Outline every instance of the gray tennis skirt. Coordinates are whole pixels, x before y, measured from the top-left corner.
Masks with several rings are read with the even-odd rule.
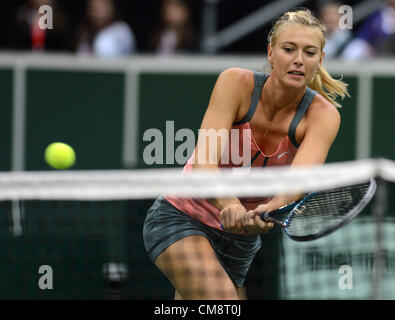
[[[243,235],[231,234],[208,226],[192,218],[176,208],[162,197],[158,197],[148,212],[144,223],[143,232],[144,244],[149,257],[154,262],[157,257],[168,247],[175,242],[185,237],[195,235],[200,235],[208,239],[214,250],[219,261],[234,283],[238,287],[242,287],[251,264],[256,254],[261,247],[261,238],[257,235]]]

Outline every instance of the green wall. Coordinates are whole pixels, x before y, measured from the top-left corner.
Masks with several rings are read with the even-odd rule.
[[[333,162],[355,160],[356,132],[356,117],[357,107],[356,96],[358,81],[355,77],[344,77],[343,80],[347,83],[350,96],[338,101],[342,106],[339,110],[341,117],[341,123],[338,134],[332,146],[327,158],[327,162]],[[335,78],[339,78],[336,75]]]
[[[43,155],[46,146],[52,142],[60,141],[70,144],[76,150],[77,160],[74,169],[113,169],[122,167],[122,148],[124,77],[122,73],[79,72],[34,70],[29,70],[27,74],[26,95],[26,170],[46,170],[50,169],[44,161]]]
[[[198,130],[209,102],[210,96],[216,80],[217,75],[213,74],[184,74],[180,75],[172,74],[141,74],[140,83],[139,138],[139,166],[146,167],[143,157],[144,148],[152,142],[143,140],[144,132],[151,128],[159,129],[162,133],[166,133],[166,121],[174,121],[174,132],[180,129],[185,128],[191,129],[194,133],[196,139]],[[174,142],[175,149],[183,142]],[[175,162],[174,165],[168,165],[168,167],[177,166],[181,166]],[[163,154],[164,160],[166,155],[164,147]],[[167,165],[158,165],[153,167],[162,167]]]
[[[395,106],[390,93],[395,89],[395,78],[381,77],[375,77],[374,82],[372,108],[373,125],[372,130],[372,156],[392,159],[395,160],[395,145],[392,139],[394,135],[391,128],[394,126],[395,112]]]
[[[12,91],[13,73],[11,69],[0,69],[0,96],[1,102],[0,111],[0,144],[2,150],[0,160],[0,171],[7,171],[11,169],[11,139],[12,121],[11,123],[12,115]]]

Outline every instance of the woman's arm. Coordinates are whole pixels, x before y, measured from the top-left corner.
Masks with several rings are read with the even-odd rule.
[[[209,104],[202,122],[195,151],[193,168],[198,169],[202,169],[219,170],[218,165],[225,148],[233,122],[237,121],[242,110],[240,110],[246,95],[253,91],[254,83],[254,79],[252,71],[236,68],[232,68],[224,71],[220,74],[214,87]],[[240,201],[235,197],[220,199],[211,199],[210,201],[221,210],[228,205],[232,203],[241,205]]]
[[[226,136],[227,139],[233,123],[239,117],[239,113],[244,97],[245,93],[249,86],[253,86],[253,77],[250,71],[237,68],[232,68],[224,71],[220,74],[215,85],[211,96],[210,101],[200,127],[198,139],[195,151],[194,168],[218,168],[218,163],[225,146],[220,143],[219,136]]]
[[[293,167],[301,166],[318,165],[323,164],[326,160],[329,151],[337,135],[341,120],[340,115],[336,108],[320,96],[317,96],[310,107],[305,119],[304,137],[296,154],[291,165]],[[274,210],[282,206],[290,203],[303,197],[303,194],[294,194],[292,195],[278,195],[274,197],[266,204],[258,206],[253,212],[258,215],[264,211],[269,211]]]
[[[234,121],[242,119],[247,112],[254,87],[254,75],[252,71],[236,68],[232,68],[226,70],[220,74],[213,90],[209,105],[204,116],[199,133],[197,145],[195,151],[193,168],[200,169],[219,170],[218,165],[229,139],[229,133]],[[243,231],[243,225],[249,216],[246,210],[237,197],[229,197],[227,198],[220,198],[210,199],[208,200],[220,210],[219,219],[223,226],[224,230],[231,233],[239,233]],[[260,232],[266,230],[273,225],[262,222],[259,223]]]

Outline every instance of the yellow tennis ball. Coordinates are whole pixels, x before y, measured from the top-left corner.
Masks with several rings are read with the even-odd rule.
[[[45,151],[45,159],[48,164],[52,167],[56,169],[67,169],[73,166],[76,158],[75,153],[72,147],[64,143],[58,142],[54,142],[47,147]]]

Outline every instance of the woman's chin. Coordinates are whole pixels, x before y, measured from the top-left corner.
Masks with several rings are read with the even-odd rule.
[[[289,88],[290,89],[300,89],[305,87],[306,85],[305,79],[304,78],[299,80],[289,79],[285,79],[287,80],[283,82],[285,87]]]

